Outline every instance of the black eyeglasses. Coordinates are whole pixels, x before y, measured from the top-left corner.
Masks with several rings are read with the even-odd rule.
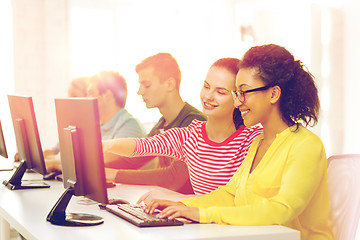
[[[236,91],[232,91],[232,95],[235,101],[235,99],[236,99],[240,101],[241,103],[245,102],[245,94],[248,93],[252,92],[263,91],[268,89],[272,86],[265,86],[261,87],[248,90],[243,91],[239,90],[241,91],[234,90]]]

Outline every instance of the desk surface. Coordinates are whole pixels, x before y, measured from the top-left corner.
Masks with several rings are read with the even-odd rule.
[[[72,197],[66,212],[73,212],[94,214],[104,218],[104,223],[98,226],[82,227],[66,227],[53,225],[46,221],[46,217],[53,206],[65,190],[62,183],[57,181],[46,181],[52,186],[47,189],[10,190],[2,185],[0,187],[0,217],[7,222],[27,239],[44,239],[48,240],[67,239],[119,239],[120,236],[123,239],[219,239],[245,239],[249,240],[254,239],[299,240],[300,236],[299,232],[282,226],[235,226],[211,224],[185,224],[184,226],[170,227],[139,228],[104,210],[99,209],[98,204],[87,205],[81,204],[83,197]],[[109,198],[120,198],[125,199],[134,204],[141,195],[153,187],[149,186],[127,185],[120,184],[108,190]],[[35,173],[26,173],[23,179],[41,179],[42,176]],[[0,176],[1,182],[8,179],[12,172],[0,172]]]

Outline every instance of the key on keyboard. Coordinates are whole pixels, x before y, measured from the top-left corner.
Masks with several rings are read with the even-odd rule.
[[[117,205],[106,205],[105,209],[110,212],[122,218],[139,227],[147,227],[170,226],[177,226],[184,225],[184,223],[178,220],[160,219],[155,216],[155,214],[149,214],[145,213],[142,207],[129,204],[119,204]]]

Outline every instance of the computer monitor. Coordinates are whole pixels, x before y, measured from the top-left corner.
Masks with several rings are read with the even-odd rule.
[[[7,181],[2,182],[11,190],[35,188],[46,188],[51,187],[45,183],[37,181],[21,181],[27,169],[35,171],[43,175],[47,174],[37,125],[33,104],[32,97],[28,96],[8,95],[8,100],[13,124],[20,163],[12,177]]]
[[[0,121],[0,171],[9,171],[13,170],[13,165],[8,159],[8,155],[3,132],[1,123],[1,119]]]
[[[63,181],[65,191],[48,215],[47,220],[56,225],[73,226],[95,225],[103,223],[103,219],[97,216],[86,214],[70,213],[66,213],[67,206],[72,196],[84,196],[100,203],[104,204],[108,204],[108,200],[102,147],[99,115],[98,110],[97,98],[65,98],[63,99],[55,99],[56,116],[59,140],[61,165],[62,165]]]
[[[5,158],[9,158],[8,157],[5,141],[3,132],[1,123],[1,119],[0,122],[0,155]]]

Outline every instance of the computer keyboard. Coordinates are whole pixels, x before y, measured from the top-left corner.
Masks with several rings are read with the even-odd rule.
[[[177,226],[184,225],[184,223],[180,221],[175,219],[171,220],[167,219],[160,219],[155,216],[155,214],[148,214],[144,212],[143,207],[139,205],[125,204],[118,204],[116,205],[106,205],[105,208],[108,211],[118,216],[139,227],[148,227],[171,226]]]

